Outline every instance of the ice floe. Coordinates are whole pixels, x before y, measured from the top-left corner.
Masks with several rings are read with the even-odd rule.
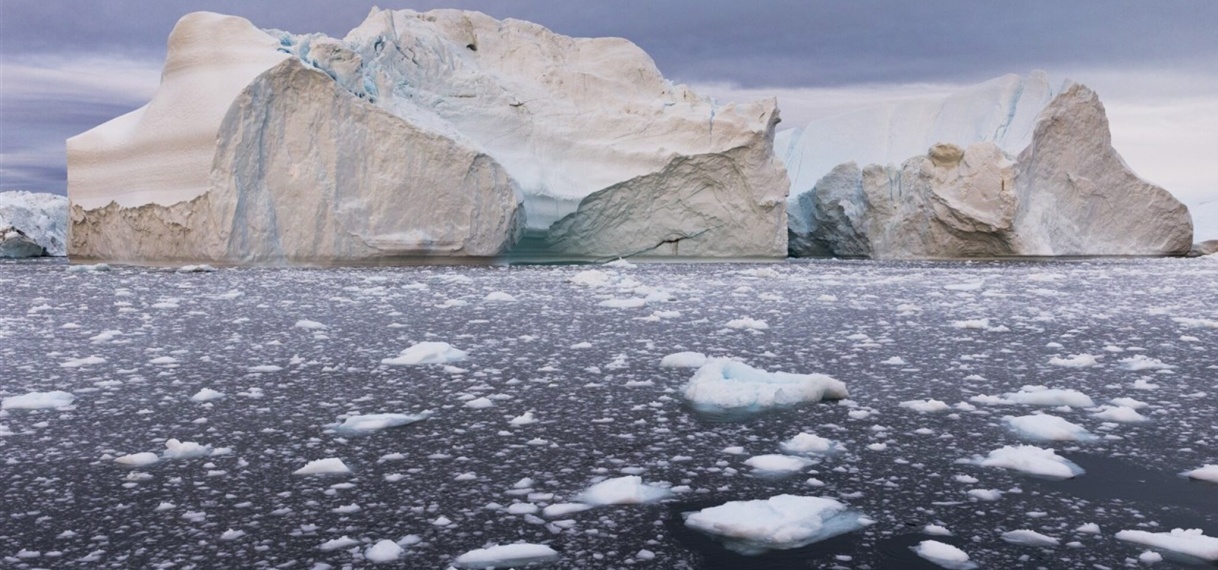
[[[819,497],[784,494],[761,500],[733,501],[684,515],[686,526],[721,539],[729,550],[748,555],[758,554],[771,550],[794,549],[861,528],[870,522],[838,501]]]

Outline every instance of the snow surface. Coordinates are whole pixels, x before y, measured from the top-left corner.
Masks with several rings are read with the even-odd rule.
[[[757,554],[770,550],[781,550],[799,548],[841,534],[862,528],[865,524],[859,514],[849,510],[845,505],[835,500],[820,497],[787,495],[779,495],[764,500],[732,501],[685,515],[685,525],[723,540],[727,548],[743,554]]]

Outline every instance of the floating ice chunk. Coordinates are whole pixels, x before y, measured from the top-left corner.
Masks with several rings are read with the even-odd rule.
[[[465,403],[465,407],[473,409],[482,409],[489,408],[494,406],[494,402],[488,398],[484,397],[479,397]]]
[[[149,364],[157,365],[161,365],[174,364],[178,363],[178,359],[168,356],[162,356],[149,361]]]
[[[1074,530],[1077,532],[1087,534],[1100,534],[1101,530],[1097,523],[1086,523],[1081,525]]]
[[[922,413],[926,413],[950,410],[950,406],[943,401],[930,399],[924,400],[913,400],[900,402],[899,407],[907,408]]]
[[[473,550],[459,556],[453,561],[455,567],[465,569],[515,568],[547,563],[558,560],[560,554],[548,546],[539,544],[521,543],[517,544],[492,546],[486,548]]]
[[[575,513],[584,511],[592,508],[592,505],[581,503],[561,503],[549,505],[542,510],[542,514],[548,518],[554,518],[564,516]]]
[[[1060,543],[1059,539],[1042,534],[1031,530],[1023,529],[1003,533],[1001,537],[1005,542],[1018,545],[1044,547],[1056,546]]]
[[[972,489],[966,492],[970,496],[982,501],[987,501],[992,502],[1000,500],[1003,494],[1002,492],[994,489]]]
[[[595,484],[587,489],[579,496],[578,500],[591,505],[632,504],[646,503],[661,500],[671,495],[671,491],[667,489],[644,484],[640,476],[631,475],[606,480]]]
[[[1005,394],[1004,399],[1016,404],[1047,406],[1065,406],[1089,408],[1096,406],[1090,397],[1078,391],[1071,389],[1051,389],[1044,386],[1023,386],[1019,392]]]
[[[1108,401],[1117,406],[1121,406],[1131,408],[1135,410],[1141,409],[1150,406],[1146,403],[1132,398],[1124,397],[1119,398],[1114,398]]]
[[[795,374],[783,372],[768,372],[725,358],[713,358],[698,369],[683,391],[685,397],[696,407],[706,410],[747,408],[755,409],[832,399],[848,398],[848,391],[844,383],[823,374]]]
[[[149,452],[140,452],[126,455],[116,458],[115,462],[126,466],[137,467],[145,466],[154,464],[158,462],[159,458],[155,453]]]
[[[198,444],[197,442],[182,442],[177,439],[170,439],[165,442],[166,451],[163,452],[161,457],[165,459],[184,459],[195,458],[209,455],[213,452],[211,446]]]
[[[381,360],[383,364],[392,365],[442,364],[462,361],[466,359],[468,353],[452,347],[448,342],[420,342],[400,352],[399,357]]]
[[[323,330],[327,328],[324,324],[319,322],[305,319],[301,319],[295,323],[294,327],[309,330]]]
[[[968,554],[953,545],[933,540],[927,540],[912,548],[918,556],[931,562],[941,567],[953,570],[970,570],[978,566],[971,562]]]
[[[734,319],[725,324],[726,328],[737,329],[767,330],[769,326],[765,321],[754,319],[747,317],[736,319]]]
[[[622,299],[617,298],[609,299],[599,302],[598,306],[610,308],[628,309],[629,308],[639,308],[645,306],[647,301],[643,298],[634,297]]]
[[[49,392],[32,392],[22,395],[3,398],[0,402],[0,409],[44,409],[61,408],[69,406],[74,402],[75,398],[73,394],[62,391],[51,391]]]
[[[301,468],[293,472],[294,475],[342,474],[351,473],[350,469],[338,458],[326,458],[323,459],[311,461]]]
[[[1208,464],[1200,468],[1185,472],[1183,475],[1192,479],[1200,480],[1214,483],[1218,483],[1218,464]]]
[[[1011,427],[1024,437],[1036,440],[1049,441],[1092,441],[1098,438],[1084,428],[1059,417],[1045,414],[1036,414],[1015,417],[1007,416],[1003,418]]]
[[[513,296],[507,293],[500,291],[495,291],[488,294],[484,297],[484,302],[515,302],[517,299]]]
[[[957,321],[953,321],[951,324],[953,328],[964,329],[976,329],[985,330],[989,328],[989,319],[987,318],[980,319]]]
[[[1210,562],[1218,561],[1218,538],[1206,536],[1201,529],[1194,529],[1186,530],[1177,528],[1169,532],[1154,533],[1135,530],[1123,530],[1114,535],[1117,539],[1144,545],[1189,556]]]
[[[806,458],[797,456],[773,454],[753,456],[743,463],[758,472],[779,474],[780,473],[792,473],[800,471],[812,464],[812,461]]]
[[[705,354],[697,352],[679,352],[664,356],[660,363],[660,367],[683,368],[699,368],[707,362],[707,358]]]
[[[880,364],[891,365],[906,365],[907,363],[904,359],[898,356],[893,356],[881,362]]]
[[[1119,366],[1126,370],[1134,371],[1151,370],[1170,369],[1174,367],[1154,358],[1148,357],[1142,354],[1138,354],[1131,357],[1119,360]]]
[[[784,453],[795,454],[810,454],[823,455],[839,451],[843,448],[840,443],[809,433],[801,433],[784,442],[780,443],[780,448]]]
[[[848,510],[846,506],[835,500],[817,497],[788,495],[783,494],[763,500],[733,501],[684,515],[686,526],[722,539],[727,548],[741,554],[752,555],[772,550],[794,549],[863,527],[867,524],[859,513]]]
[[[264,373],[268,373],[281,371],[282,367],[275,365],[256,365],[248,368],[249,372]]]
[[[521,415],[516,417],[509,421],[509,424],[517,426],[526,425],[537,423],[537,421],[532,411],[528,411]]]
[[[1072,355],[1068,358],[1054,357],[1050,359],[1049,364],[1057,366],[1079,368],[1097,366],[1098,362],[1095,356],[1084,353],[1085,354]]]
[[[1014,470],[1050,478],[1065,479],[1076,477],[1085,473],[1082,468],[1070,461],[1056,454],[1054,450],[1027,445],[1006,446],[990,452],[986,458],[976,458],[977,464],[986,467],[995,467]]]
[[[587,270],[577,273],[568,279],[568,281],[577,285],[592,287],[602,287],[610,284],[612,278],[610,274],[599,270]]]
[[[1149,421],[1149,419],[1132,408],[1124,406],[1105,406],[1103,410],[1097,413],[1091,414],[1092,417],[1106,421],[1122,423],[1137,423]]]
[[[220,535],[220,540],[225,541],[231,541],[236,540],[246,535],[246,532],[241,530],[228,529]]]
[[[96,356],[87,357],[71,360],[61,363],[60,366],[66,368],[77,368],[92,365],[101,364],[106,362],[106,359]]]
[[[205,402],[223,398],[226,397],[224,393],[206,387],[201,389],[189,399],[195,402]]]
[[[321,544],[319,548],[323,551],[331,551],[340,549],[344,549],[361,543],[357,540],[352,539],[345,535],[339,538],[327,541]]]
[[[431,416],[431,412],[425,412],[418,414],[409,414],[391,413],[356,415],[349,416],[340,423],[330,424],[325,427],[333,430],[337,433],[347,435],[358,435],[371,433],[377,431],[406,425],[424,420]]]
[[[922,532],[929,535],[936,536],[952,536],[952,532],[944,526],[932,524],[928,524],[923,527]]]
[[[391,562],[396,561],[403,555],[404,551],[401,546],[391,540],[383,539],[368,547],[364,552],[364,558],[374,563]]]

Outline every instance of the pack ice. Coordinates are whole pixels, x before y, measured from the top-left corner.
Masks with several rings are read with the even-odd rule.
[[[1010,74],[963,90],[944,98],[899,103],[826,118],[778,135],[775,146],[785,161],[792,186],[788,205],[790,253],[796,256],[827,255],[884,258],[933,258],[1085,255],[1184,255],[1192,245],[1192,221],[1187,208],[1167,191],[1135,176],[1112,145],[1106,112],[1095,91],[1068,81],[1054,90],[1042,71],[1025,78]]]
[[[171,33],[161,85],[148,105],[68,140],[71,256],[121,261],[327,262],[427,256],[497,256],[514,247],[528,224],[532,250],[572,257],[667,255],[783,257],[787,182],[772,147],[778,116],[775,99],[724,106],[664,79],[646,53],[623,38],[568,38],[531,23],[454,10],[419,12],[376,9],[343,39],[260,30],[244,18],[197,12],[183,17]]]

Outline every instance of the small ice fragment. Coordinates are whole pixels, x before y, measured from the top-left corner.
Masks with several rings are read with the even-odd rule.
[[[404,552],[401,546],[391,540],[384,539],[377,542],[365,550],[364,555],[365,559],[375,563],[390,562],[398,560]]]
[[[922,413],[926,413],[950,410],[950,406],[946,403],[940,400],[930,399],[924,400],[916,400],[904,401],[899,403],[899,407],[907,408]]]
[[[811,496],[779,495],[763,500],[733,501],[684,515],[686,526],[723,540],[726,548],[742,554],[753,555],[776,549],[794,549],[863,527],[866,523],[859,513],[848,510],[846,506],[835,500]]]
[[[140,452],[119,457],[114,460],[117,463],[133,467],[140,467],[154,464],[158,462],[159,458],[155,453],[149,452]]]
[[[677,368],[699,368],[708,362],[705,354],[697,352],[679,352],[664,356],[660,363],[660,367]]]
[[[580,495],[578,500],[591,505],[634,504],[647,503],[661,500],[671,495],[669,489],[644,484],[638,475],[630,475],[602,481],[591,486]]]
[[[32,392],[22,395],[3,398],[0,402],[0,409],[44,409],[61,408],[71,405],[76,398],[73,394],[62,391],[53,391],[49,392]]]
[[[1005,446],[990,452],[986,458],[976,458],[975,462],[984,467],[996,467],[1024,472],[1030,474],[1059,479],[1068,479],[1084,474],[1084,470],[1072,462],[1056,454],[1054,450],[1027,445]]]
[[[800,471],[812,464],[812,461],[806,458],[797,456],[773,454],[766,454],[752,457],[745,461],[745,465],[751,467],[756,471],[764,473],[791,473]]]
[[[768,372],[725,358],[712,358],[699,368],[683,390],[684,396],[700,409],[707,410],[743,408],[754,409],[848,397],[848,392],[844,383],[823,374],[795,374],[784,372]]]
[[[1169,532],[1154,533],[1136,530],[1123,530],[1114,535],[1117,539],[1144,545],[1189,556],[1210,562],[1218,562],[1218,538],[1206,536],[1201,529],[1192,529],[1186,530],[1177,528]]]
[[[969,570],[978,566],[971,562],[968,554],[953,545],[933,540],[921,541],[913,550],[917,555],[941,567],[953,570]]]
[[[1208,464],[1204,466],[1184,473],[1183,475],[1192,479],[1200,480],[1214,483],[1218,483],[1218,464]]]
[[[1016,432],[1029,439],[1044,441],[1092,441],[1098,438],[1084,428],[1059,417],[1045,414],[1035,414],[1015,417],[1009,415],[1003,418]]]
[[[341,474],[350,473],[350,469],[338,458],[326,458],[312,461],[292,473],[295,475]]]
[[[1018,545],[1044,547],[1056,546],[1060,543],[1059,539],[1052,537],[1030,530],[1023,529],[1003,533],[1001,537],[1005,542]]]
[[[523,567],[555,561],[559,558],[559,553],[548,546],[538,544],[521,543],[508,545],[497,545],[470,551],[458,556],[453,562],[455,567],[465,569],[481,569]]]
[[[466,360],[468,353],[452,347],[448,342],[421,342],[401,351],[398,357],[381,360],[384,365],[404,365],[441,364]]]

